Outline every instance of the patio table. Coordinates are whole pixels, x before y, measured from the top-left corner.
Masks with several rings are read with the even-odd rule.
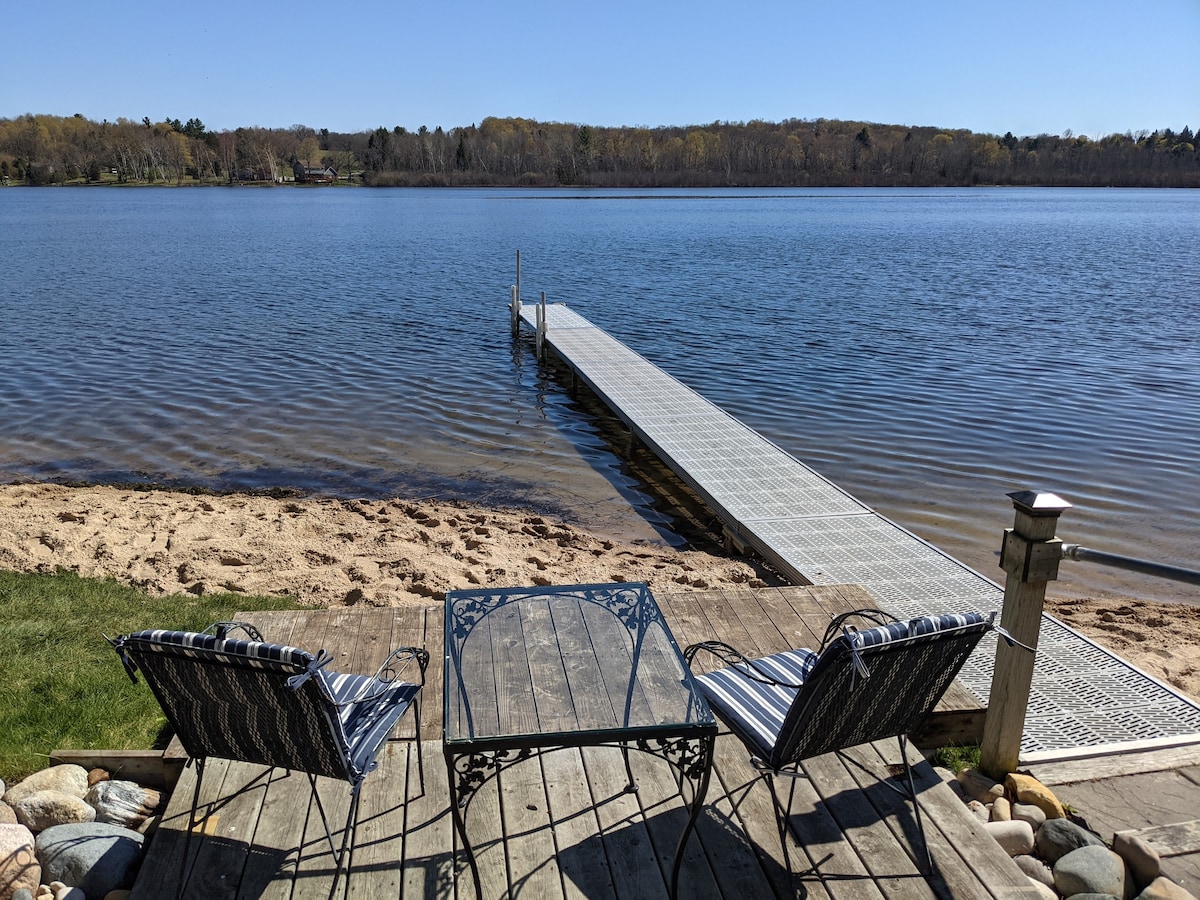
[[[679,840],[669,885],[675,898],[683,852],[704,801],[711,770],[717,726],[647,585],[639,583],[611,584],[451,591],[446,595],[445,616],[444,746],[454,822],[471,868],[477,897],[482,897],[478,866],[466,827],[466,812],[477,790],[502,769],[541,753],[572,747],[615,746],[623,749],[628,790],[637,790],[628,759],[631,748],[665,758],[676,770],[681,793],[685,782],[692,788],[688,819]]]

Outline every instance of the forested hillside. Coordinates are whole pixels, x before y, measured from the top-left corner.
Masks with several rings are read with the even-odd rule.
[[[294,165],[335,170],[339,181],[381,186],[782,186],[958,186],[985,185],[1200,187],[1200,157],[1195,136],[1189,127],[1095,137],[1066,135],[998,136],[967,131],[818,119],[659,127],[603,127],[492,117],[466,127],[409,130],[400,126],[355,133],[337,133],[298,125],[285,129],[250,127],[213,133],[198,119],[92,121],[78,114],[72,117],[29,115],[0,120],[0,174],[8,184],[128,183],[207,184],[292,181]]]

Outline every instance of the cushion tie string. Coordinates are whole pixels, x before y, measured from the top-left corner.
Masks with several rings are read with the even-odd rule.
[[[287,687],[293,690],[297,690],[310,678],[332,661],[332,657],[325,649],[321,649],[316,656],[308,663],[304,672],[288,678],[286,683]]]
[[[104,635],[105,639],[111,644],[118,654],[121,662],[127,674],[133,683],[137,682],[136,674],[138,669],[134,661],[125,650],[125,636],[121,636],[115,639],[111,639]]]
[[[850,646],[850,652],[853,675],[851,682],[851,690],[855,687],[856,680],[860,675],[864,680],[869,678],[871,673],[859,652],[858,642],[855,638],[857,630],[843,626],[843,633]]]

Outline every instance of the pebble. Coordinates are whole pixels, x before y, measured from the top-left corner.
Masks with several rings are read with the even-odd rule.
[[[1020,855],[1014,857],[1014,861],[1025,875],[1034,880],[1052,888],[1054,884],[1052,869],[1042,860],[1032,855]]]
[[[993,802],[991,810],[991,820],[994,822],[1006,822],[1012,820],[1011,805],[1006,797],[999,797]],[[1031,834],[1033,829],[1031,825]]]

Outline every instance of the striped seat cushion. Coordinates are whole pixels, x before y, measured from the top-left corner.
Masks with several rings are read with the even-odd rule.
[[[312,660],[311,654],[301,649],[283,645],[240,639],[224,639],[200,633],[159,630],[146,630],[127,635],[125,643],[134,643],[141,652],[178,654],[191,658],[225,661],[242,661],[254,668],[291,672],[303,672]]]
[[[839,658],[853,664],[858,651],[877,652],[890,643],[904,641],[910,644],[932,639],[941,632],[977,625],[986,621],[985,617],[975,613],[958,615],[925,616],[860,630],[848,628],[820,655],[806,649],[785,651],[754,661],[754,667],[761,673],[768,673],[783,684],[766,684],[747,676],[748,666],[742,663],[695,677],[713,710],[750,748],[752,755],[765,759],[771,756],[787,716],[803,685],[825,659],[824,671]],[[851,654],[844,653],[848,644]]]
[[[760,678],[766,676],[777,680],[783,684],[767,684],[748,675],[746,664],[739,664],[697,676],[696,680],[714,712],[733,729],[752,750],[753,755],[767,756],[775,742],[786,715],[799,689],[788,685],[801,685],[819,658],[817,654],[807,649],[785,651],[753,661]]]
[[[320,674],[335,703],[348,704],[339,708],[339,721],[347,742],[349,759],[355,771],[365,774],[376,767],[375,754],[400,719],[413,703],[420,689],[418,685],[398,681],[386,686],[371,676],[338,674],[322,672]],[[347,703],[358,696],[374,698],[355,703]]]

